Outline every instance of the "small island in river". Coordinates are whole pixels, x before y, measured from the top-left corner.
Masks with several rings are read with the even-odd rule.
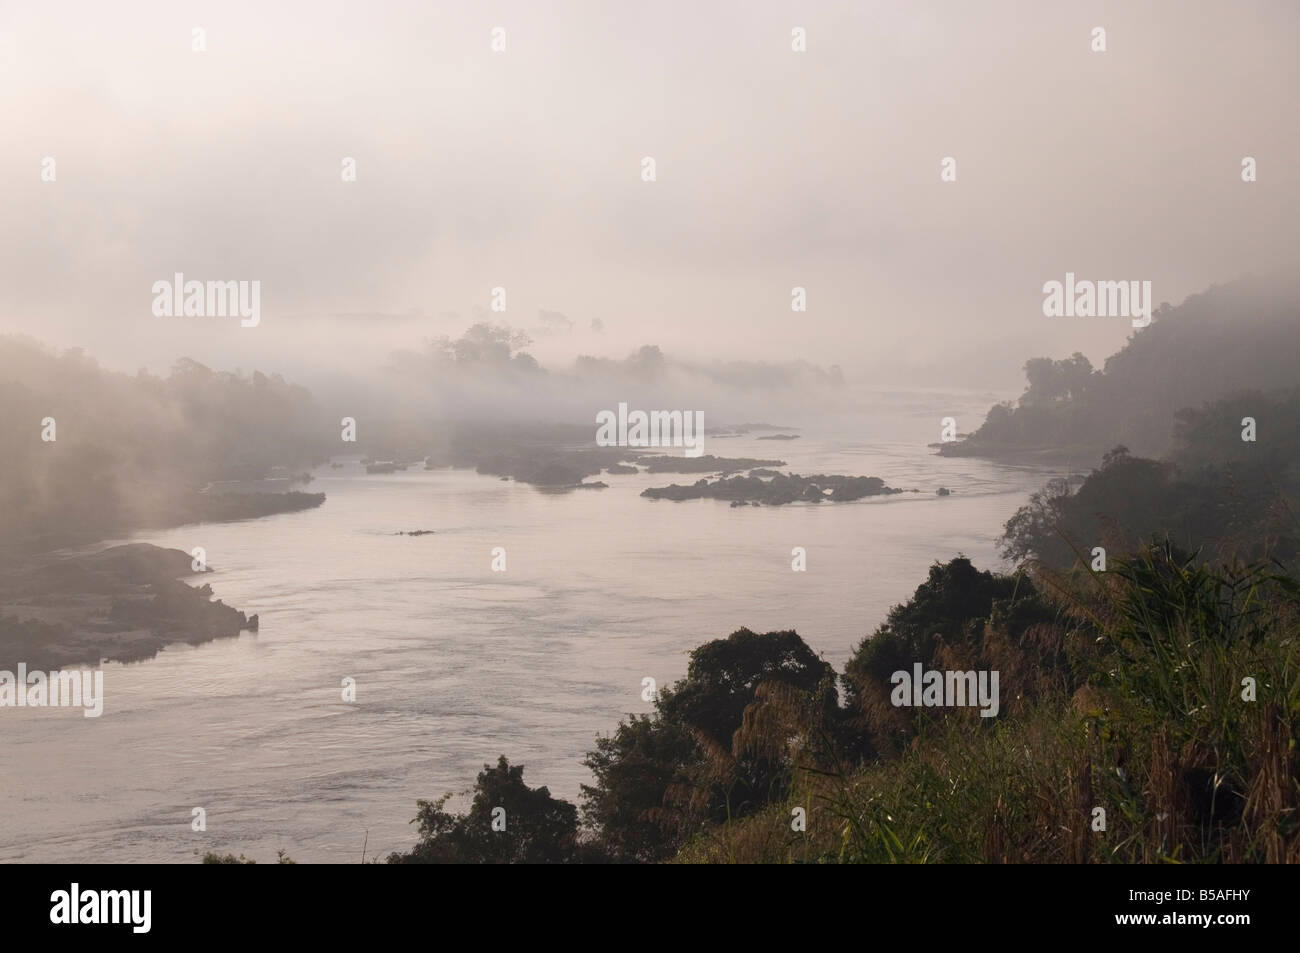
[[[816,503],[827,502],[847,502],[871,496],[902,493],[901,489],[889,487],[878,477],[826,475],[803,476],[778,474],[766,480],[753,475],[722,478],[712,482],[702,479],[689,486],[675,484],[665,487],[654,487],[643,490],[641,496],[653,499],[683,500],[708,498],[743,503],[779,505],[800,501]]]

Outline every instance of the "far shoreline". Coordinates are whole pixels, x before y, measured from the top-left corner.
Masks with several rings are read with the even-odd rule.
[[[182,521],[150,522],[127,531],[123,536],[70,539],[49,549],[7,552],[0,560],[0,669],[13,670],[20,661],[32,669],[54,670],[62,666],[97,666],[105,662],[137,662],[154,658],[170,644],[195,645],[259,629],[259,619],[215,599],[211,584],[192,585],[184,580],[213,571],[208,566],[196,567],[190,553],[138,541],[141,535],[203,523],[241,522],[317,508],[325,502],[325,494],[289,493],[226,494],[205,498]]]

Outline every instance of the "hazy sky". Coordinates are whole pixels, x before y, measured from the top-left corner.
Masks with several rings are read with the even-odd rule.
[[[597,2],[29,2],[0,2],[0,330],[23,330],[59,346],[83,345],[112,367],[164,369],[182,353],[221,367],[295,371],[310,362],[359,370],[426,335],[458,331],[505,286],[511,325],[534,328],[539,308],[567,314],[575,331],[533,348],[544,361],[579,352],[620,357],[643,342],[695,361],[726,357],[837,363],[857,379],[1012,387],[1025,357],[1083,350],[1098,363],[1130,333],[1125,318],[1044,318],[1042,284],[1072,271],[1085,279],[1150,279],[1157,303],[1295,258],[1300,198],[1297,109],[1300,6],[1292,2],[989,3]],[[262,282],[261,326],[241,329],[237,318],[155,318],[151,285],[178,271],[195,278]],[[807,287],[808,313],[790,312],[790,288]],[[1241,158],[1257,158],[1258,182],[1241,182]],[[940,181],[942,157],[957,159],[957,182]],[[658,181],[641,181],[641,157],[655,157]],[[791,51],[791,28],[807,30],[807,52]],[[342,182],[342,157],[356,158],[357,182]],[[1093,27],[1105,27],[1107,52],[1091,52]],[[505,28],[506,52],[491,51],[492,28]],[[56,182],[40,179],[45,156],[56,159]],[[206,30],[206,52],[192,51],[192,28]]]

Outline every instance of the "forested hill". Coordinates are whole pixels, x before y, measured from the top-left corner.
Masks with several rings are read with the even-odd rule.
[[[276,376],[219,373],[190,360],[180,359],[167,377],[107,371],[77,349],[59,353],[25,337],[2,336],[0,344],[0,557],[90,541],[145,527],[208,518],[238,518],[241,507],[299,508],[319,502],[315,495],[285,494],[231,502],[200,493],[207,482],[264,477],[277,465],[298,473],[338,441],[307,391]]]
[[[941,445],[940,454],[959,456],[1061,455],[1085,465],[1098,462],[1106,451],[1121,443],[1138,455],[1164,457],[1172,448],[1176,412],[1245,391],[1273,391],[1294,387],[1300,362],[1300,279],[1275,275],[1243,278],[1191,296],[1178,306],[1158,308],[1149,327],[1134,332],[1127,344],[1097,371],[1079,352],[1063,360],[1039,357],[1026,362],[1027,389],[1017,402],[993,406],[982,425],[965,440]],[[1043,320],[1098,320],[1079,318]]]

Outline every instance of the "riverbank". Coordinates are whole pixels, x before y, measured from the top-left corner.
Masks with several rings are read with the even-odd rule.
[[[92,555],[66,556],[47,554],[22,567],[0,570],[0,669],[12,669],[21,661],[34,670],[51,670],[70,665],[97,665],[104,661],[132,662],[152,658],[170,643],[195,645],[257,629],[258,619],[213,599],[211,585],[190,586],[179,579],[194,575],[190,554],[137,542],[108,548]]]

